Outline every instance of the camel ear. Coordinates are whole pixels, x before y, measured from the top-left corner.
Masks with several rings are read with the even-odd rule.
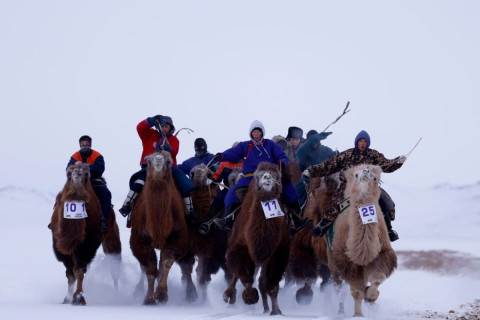
[[[383,172],[381,167],[379,166],[373,166],[372,170],[376,176],[380,179],[381,173]]]

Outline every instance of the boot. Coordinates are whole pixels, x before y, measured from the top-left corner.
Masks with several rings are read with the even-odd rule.
[[[186,213],[185,213],[187,221],[190,222],[194,222],[198,220],[198,215],[195,213],[193,205],[193,202],[190,196],[186,196],[188,197],[184,197],[184,201],[186,206]]]
[[[382,192],[379,200],[379,204],[381,208],[384,218],[388,232],[388,235],[391,242],[393,242],[399,239],[398,233],[392,228],[391,219],[392,215],[391,212],[395,210],[395,205],[387,193],[382,189]]]
[[[235,218],[235,214],[237,213],[240,208],[241,203],[239,202],[235,202],[226,208],[225,215],[225,217],[221,218],[217,218],[213,219],[213,221],[217,228],[221,230],[230,230],[232,229]]]
[[[291,229],[290,232],[291,236],[293,236],[297,233],[302,230],[309,224],[313,221],[308,217],[303,219],[299,214],[300,214],[301,210],[300,205],[298,200],[294,202],[293,202],[288,211],[290,213],[292,220],[294,224]]]
[[[125,217],[129,215],[130,214],[133,207],[134,201],[138,195],[138,193],[131,190],[129,190],[129,192],[123,205],[119,210],[120,213]]]
[[[315,237],[321,237],[326,234],[326,233],[333,221],[325,218],[322,218],[320,222],[310,230],[311,235]]]
[[[393,242],[399,239],[398,233],[394,230],[392,229],[388,229],[388,233],[390,241]]]

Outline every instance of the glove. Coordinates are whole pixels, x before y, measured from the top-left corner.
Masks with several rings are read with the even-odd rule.
[[[150,117],[147,118],[147,123],[148,121],[149,125],[153,127],[154,126],[161,121],[159,120],[164,116],[158,115]]]
[[[223,156],[222,155],[221,153],[216,153],[214,157],[212,159],[212,163],[217,163],[221,161]]]
[[[400,156],[397,161],[398,164],[402,164],[406,161],[407,157],[405,156]]]
[[[323,132],[319,133],[319,137],[320,139],[318,140],[323,140],[327,138],[328,136],[332,134],[332,132]]]
[[[172,152],[172,150],[169,144],[165,143],[163,146],[163,150],[167,151],[168,152]]]
[[[302,174],[304,176],[308,178],[310,177],[310,173],[308,169],[305,169]]]

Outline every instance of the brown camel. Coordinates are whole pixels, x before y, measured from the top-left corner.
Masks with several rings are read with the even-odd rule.
[[[350,286],[350,291],[355,303],[354,316],[363,316],[361,306],[362,300],[372,303],[379,297],[378,287],[394,270],[397,266],[397,257],[391,246],[384,218],[378,202],[380,195],[380,189],[378,185],[382,171],[380,167],[371,165],[358,165],[347,170],[343,173],[347,182],[344,195],[350,202],[350,206],[336,218],[333,229],[334,233],[332,249],[327,251],[329,266],[332,272],[335,285],[339,288],[341,284],[341,280],[345,280]],[[340,304],[340,312],[344,312],[343,300]],[[323,240],[328,241],[326,234]]]
[[[312,224],[300,232],[295,235],[290,251],[290,256],[288,265],[288,269],[295,280],[304,282],[304,286],[297,291],[296,295],[296,299],[299,304],[310,304],[313,298],[313,292],[311,287],[316,281],[319,276],[323,279],[319,287],[322,291],[331,279],[331,273],[328,267],[327,250],[327,244],[320,238],[315,238],[311,236],[310,231]],[[331,176],[311,179],[308,195],[308,200],[304,210],[304,216],[312,219],[314,226],[318,223],[321,217],[321,212],[337,187],[338,181],[336,175]]]
[[[259,280],[259,286],[262,297],[264,312],[269,312],[269,307],[266,294],[270,295],[272,306],[271,316],[281,314],[277,298],[281,279],[288,261],[290,240],[289,235],[289,227],[287,219],[283,212],[287,212],[280,200],[282,190],[280,170],[277,165],[265,162],[261,162],[256,170],[240,212],[234,223],[232,232],[230,236],[226,255],[227,265],[234,274],[234,278],[224,294],[224,301],[234,303],[236,299],[236,291],[235,286],[238,278],[240,279],[245,288],[242,294],[242,298],[246,304],[254,304],[258,302],[259,298],[257,289],[253,287],[255,271],[257,267],[261,267],[261,272]]]
[[[189,233],[190,253],[198,257],[197,274],[197,280],[200,286],[205,290],[207,285],[211,280],[211,275],[217,273],[220,268],[224,270],[225,278],[229,283],[232,278],[232,274],[226,266],[225,254],[227,249],[228,237],[228,232],[214,228],[206,235],[202,235],[197,231],[198,225],[194,224],[189,224]],[[195,211],[199,215],[198,224],[206,222],[210,219],[209,213],[213,198],[218,194],[219,190],[218,186],[209,179],[214,173],[204,164],[200,164],[191,169],[190,174],[191,179],[196,187],[191,194]]]
[[[180,265],[182,273],[182,279],[186,281],[186,300],[190,302],[195,301],[198,296],[191,277],[193,256],[188,255],[188,230],[185,218],[185,204],[175,185],[172,175],[172,161],[170,153],[163,151],[159,153],[153,153],[147,157],[147,172],[145,184],[132,209],[130,245],[134,256],[138,259],[142,270],[145,270],[148,286],[146,295],[144,299],[144,304],[156,304],[156,302],[168,302],[167,278],[171,267],[175,261]],[[159,267],[157,269],[157,257],[155,249],[161,249]],[[154,282],[160,274],[160,278],[154,293]]]
[[[100,234],[100,221],[101,211],[99,201],[95,194],[90,181],[90,172],[88,164],[75,164],[66,169],[67,180],[62,191],[56,196],[56,202],[49,227],[52,231],[53,247],[56,258],[65,265],[68,284],[68,290],[64,302],[79,305],[85,305],[86,301],[83,295],[83,280],[89,264],[95,256],[98,248],[102,243],[104,253],[115,262],[112,266],[112,277],[116,288],[118,284],[119,264],[121,260],[121,246],[118,227],[115,221],[115,214],[112,209],[110,213],[109,228],[105,234]],[[76,281],[78,287],[72,292]]]

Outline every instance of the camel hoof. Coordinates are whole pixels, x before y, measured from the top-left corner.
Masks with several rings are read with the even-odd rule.
[[[243,291],[242,295],[243,301],[244,299],[245,304],[255,304],[259,301],[259,297],[258,290],[255,288],[248,288]]]
[[[234,304],[236,301],[236,289],[230,290],[232,289],[228,289],[224,292],[223,297],[223,299],[225,303]]]
[[[160,290],[155,293],[155,298],[158,302],[162,303],[166,303],[168,300],[168,292],[164,290]]]
[[[186,300],[188,303],[192,303],[196,301],[198,298],[198,294],[195,288],[192,289],[187,291],[186,296]]]
[[[272,313],[271,311],[270,315],[282,315],[282,313],[280,309],[277,309],[273,310],[272,308]]]
[[[307,305],[311,303],[313,299],[313,292],[311,288],[312,287],[304,287],[297,290],[296,295],[296,300],[298,304],[303,305]]]
[[[374,303],[378,298],[380,293],[379,290],[375,289],[373,289],[370,286],[366,287],[366,288],[364,301],[371,303]]]
[[[77,293],[79,294],[74,294],[72,302],[72,305],[86,305],[86,303],[85,299],[81,293]]]
[[[149,297],[145,297],[143,304],[146,305],[156,305],[156,300],[151,296]]]

